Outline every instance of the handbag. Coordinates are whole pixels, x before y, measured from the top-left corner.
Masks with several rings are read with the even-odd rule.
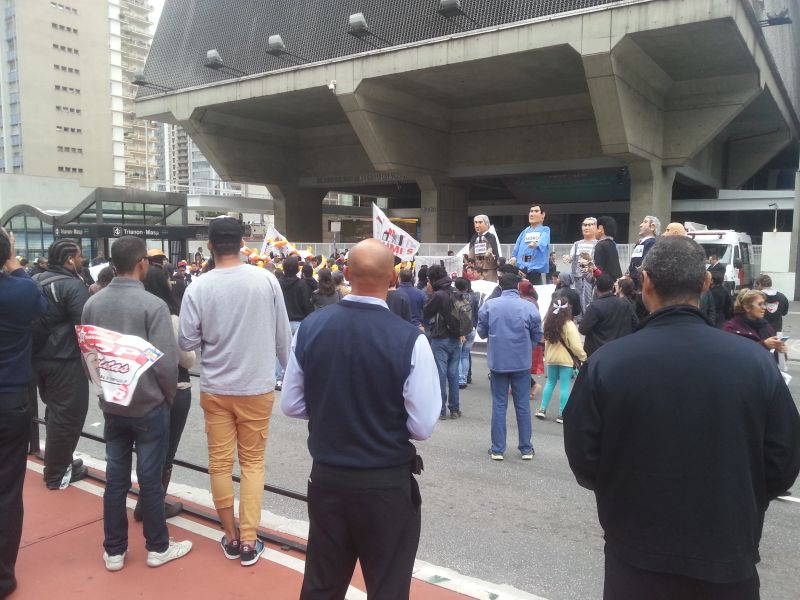
[[[577,377],[577,373],[580,369],[583,363],[578,359],[569,347],[565,342],[563,337],[560,333],[559,340],[561,344],[567,351],[572,359],[573,363],[573,367],[574,373]]]

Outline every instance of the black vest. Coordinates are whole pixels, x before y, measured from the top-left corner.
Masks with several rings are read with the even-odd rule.
[[[416,454],[410,441],[406,423],[408,416],[404,405],[403,386],[410,372],[411,353],[421,331],[383,307],[344,299],[307,317],[298,331],[295,355],[304,375],[304,392],[309,421],[309,451],[315,462],[337,467],[354,468],[386,468],[410,463]]]

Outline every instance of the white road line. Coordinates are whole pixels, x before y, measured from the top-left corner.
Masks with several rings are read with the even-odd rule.
[[[800,503],[800,498],[796,498],[791,496],[779,496],[778,499],[779,500],[783,501],[788,502]]]
[[[546,598],[528,593],[505,584],[497,584],[464,575],[448,568],[438,566],[416,559],[413,570],[413,577],[421,581],[456,592],[477,600],[547,600]],[[275,531],[281,531],[308,540],[307,522],[287,519],[262,510],[262,526]],[[170,484],[170,495],[202,505],[213,510],[210,493],[206,490],[180,484]],[[168,522],[206,538],[217,541],[221,538],[219,530],[179,516],[167,520]],[[304,561],[297,558],[268,548],[261,557],[265,559],[300,573],[304,573]],[[103,488],[85,481],[69,484],[102,498]],[[76,453],[76,457],[80,456],[86,465],[105,472],[105,462],[81,453]],[[348,590],[346,600],[367,600],[366,592],[350,586]],[[43,473],[43,466],[28,460],[28,468],[38,473]],[[127,507],[133,509],[135,500],[127,498]],[[280,530],[270,526],[264,522],[269,521],[280,526]],[[135,482],[135,472],[131,479]]]

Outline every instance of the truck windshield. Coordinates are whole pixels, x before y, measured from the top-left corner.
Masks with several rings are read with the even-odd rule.
[[[704,249],[707,259],[712,255],[716,255],[720,262],[727,264],[731,262],[732,246],[727,244],[708,242],[697,240],[698,242]]]

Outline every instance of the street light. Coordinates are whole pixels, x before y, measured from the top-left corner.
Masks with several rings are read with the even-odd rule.
[[[175,88],[170,87],[155,83],[149,82],[144,78],[144,74],[142,70],[134,71],[133,76],[131,83],[138,86],[143,87],[150,87],[155,89],[159,91],[175,91]]]
[[[768,205],[770,208],[774,208],[774,225],[773,232],[777,232],[778,209],[778,204],[776,203],[771,203]]]
[[[439,0],[437,11],[440,15],[450,20],[450,19],[461,15],[478,27],[479,26],[478,22],[466,13],[463,9],[461,0]],[[451,21],[457,26],[461,29],[460,25],[455,21]]]
[[[268,37],[268,53],[279,58],[286,58],[282,55],[288,55],[303,63],[309,62],[306,59],[286,50],[286,46],[281,35],[276,34]]]
[[[395,45],[392,42],[371,31],[368,25],[364,14],[359,12],[359,13],[350,14],[348,24],[348,34],[361,40],[373,47],[379,49],[380,47],[366,38],[369,36],[376,38],[389,46]]]
[[[251,74],[225,64],[221,57],[220,52],[216,49],[207,50],[204,66],[211,69],[224,72],[229,71],[239,75],[246,76],[251,75]]]

